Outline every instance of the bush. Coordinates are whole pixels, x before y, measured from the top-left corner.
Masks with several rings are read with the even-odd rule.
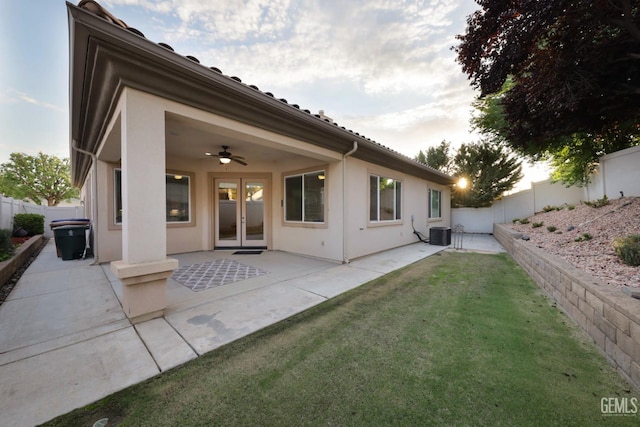
[[[606,195],[603,196],[605,197],[590,202],[585,200],[584,204],[591,207],[596,208],[600,208],[602,207],[610,204],[610,202]]]
[[[558,211],[562,209],[561,207],[552,206],[548,205],[548,206],[543,207],[543,211],[545,212]]]
[[[592,236],[588,233],[583,233],[581,236],[577,237],[574,241],[576,242],[587,241],[592,239]]]
[[[32,236],[40,234],[44,234],[44,215],[24,213],[25,214],[14,214],[14,229],[22,228],[22,229],[26,230],[29,236]]]
[[[555,232],[557,229],[557,227],[553,226],[548,226],[547,229],[549,232]]]
[[[640,266],[640,235],[628,235],[630,236],[615,239],[613,243],[614,250],[623,263],[632,266]]]
[[[544,222],[534,222],[536,223],[532,223],[532,228],[538,228],[542,226],[543,226]]]
[[[575,206],[573,205],[569,205],[568,204],[567,209],[570,211],[575,209]]]
[[[518,218],[514,218],[512,221],[512,223],[520,222],[520,219]]]
[[[525,218],[518,221],[522,224],[528,224],[530,221],[526,218]]]
[[[11,231],[7,229],[0,229],[0,261],[4,261],[11,258],[14,252],[14,246],[11,240]]]

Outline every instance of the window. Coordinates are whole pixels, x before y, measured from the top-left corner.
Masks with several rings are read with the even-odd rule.
[[[429,189],[429,195],[428,218],[441,218],[441,191],[432,189]]]
[[[166,174],[166,222],[190,222],[190,177],[177,174]]]
[[[166,174],[166,221],[169,223],[181,223],[190,222],[191,218],[190,209],[190,177],[185,175],[173,174]],[[114,216],[116,224],[122,224],[122,184],[121,169],[114,169]]]
[[[325,171],[317,171],[298,175],[286,176],[284,181],[285,205],[285,221],[298,222],[324,223],[324,193]]]
[[[402,199],[402,182],[397,180],[375,175],[370,175],[370,221],[374,222],[387,221],[396,221],[402,219],[401,213]]]

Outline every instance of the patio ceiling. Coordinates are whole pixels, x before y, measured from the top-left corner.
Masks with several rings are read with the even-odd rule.
[[[341,159],[339,154],[333,153],[324,154],[306,151],[299,147],[292,147],[279,144],[275,142],[244,134],[240,131],[215,125],[191,118],[167,112],[165,124],[165,144],[167,157],[174,157],[192,160],[207,160],[217,165],[217,159],[205,156],[206,152],[217,153],[223,150],[222,145],[229,146],[229,150],[232,154],[244,157],[249,164],[259,159],[261,163],[268,162],[281,162],[294,161],[303,157],[310,157],[325,161],[333,161]],[[103,161],[118,163],[121,159],[121,122],[118,117],[107,138],[106,143],[99,149],[98,156]]]

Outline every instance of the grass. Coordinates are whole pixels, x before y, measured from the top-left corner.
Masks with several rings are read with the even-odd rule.
[[[640,416],[602,417],[601,398],[638,396],[605,361],[588,338],[552,303],[508,256],[464,253],[441,253],[390,274],[300,314],[212,352],[185,365],[50,422],[49,425],[89,425],[106,416],[112,425],[349,425],[611,425],[637,425]]]

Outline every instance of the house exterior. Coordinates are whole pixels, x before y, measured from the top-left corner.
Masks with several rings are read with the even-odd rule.
[[[178,262],[167,255],[186,252],[238,248],[260,248],[283,251],[342,262],[417,241],[411,225],[426,234],[429,227],[450,227],[450,189],[454,178],[412,160],[338,124],[322,114],[315,115],[269,93],[199,63],[196,58],[181,56],[168,45],[153,43],[92,1],[83,1],[77,6],[67,3],[70,35],[70,140],[73,184],[81,187],[87,217],[92,219],[94,230],[94,253],[99,263],[111,262],[112,269],[123,283],[123,305],[131,319],[144,320],[162,314],[166,281]],[[221,163],[220,157],[238,156],[240,162]]]

